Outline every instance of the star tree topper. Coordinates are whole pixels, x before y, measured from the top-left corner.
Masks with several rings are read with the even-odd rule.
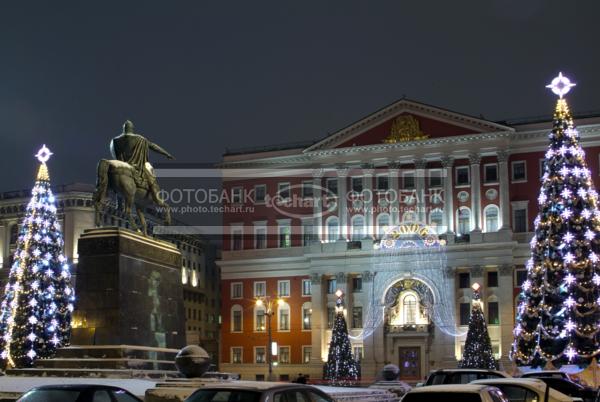
[[[562,99],[564,95],[565,95],[570,91],[571,87],[575,86],[576,84],[571,82],[568,78],[562,75],[562,72],[559,72],[559,75],[553,79],[551,83],[546,86],[546,88],[550,88],[554,94],[558,95]]]

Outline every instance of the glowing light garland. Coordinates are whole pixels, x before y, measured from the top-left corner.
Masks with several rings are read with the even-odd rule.
[[[535,236],[530,243],[531,257],[527,264],[527,278],[523,284],[514,333],[511,357],[517,364],[525,366],[544,366],[549,360],[556,366],[567,364],[588,365],[600,352],[600,268],[599,263],[600,243],[597,235],[600,231],[600,212],[597,208],[598,195],[591,180],[591,174],[584,161],[585,153],[579,143],[579,135],[573,124],[573,120],[564,96],[576,85],[560,73],[547,87],[559,97],[554,114],[554,126],[549,136],[550,146],[546,154],[545,170],[539,197],[539,214],[535,221]]]
[[[74,294],[70,284],[70,271],[66,259],[62,253],[63,242],[56,214],[55,199],[50,188],[50,180],[46,163],[53,153],[44,145],[35,156],[40,162],[37,177],[21,228],[4,296],[0,306],[0,358],[7,365],[13,367],[31,366],[35,359],[52,357],[57,347],[68,345],[71,315],[73,308]]]

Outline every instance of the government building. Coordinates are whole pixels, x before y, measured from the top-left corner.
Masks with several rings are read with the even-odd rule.
[[[493,349],[503,368],[510,371],[509,353],[513,337],[516,302],[524,276],[538,205],[538,196],[552,119],[493,122],[413,101],[402,99],[316,142],[226,153],[222,159],[224,200],[221,292],[222,306],[220,370],[241,373],[245,379],[268,379],[270,361],[274,379],[293,379],[300,373],[321,379],[335,312],[336,292],[341,292],[354,355],[360,361],[363,379],[372,379],[388,363],[399,365],[402,380],[417,382],[433,369],[456,367],[464,344],[475,283],[479,284]],[[597,189],[599,185],[600,115],[574,116]]]

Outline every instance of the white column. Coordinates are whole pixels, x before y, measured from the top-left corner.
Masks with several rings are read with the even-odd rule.
[[[391,202],[389,206],[390,210],[390,226],[398,225],[399,221],[399,199],[400,195],[399,186],[399,171],[400,165],[395,162],[388,164],[389,172],[389,184],[390,194],[389,198]]]
[[[322,185],[323,169],[314,169],[312,173],[313,179],[313,222],[315,234],[318,241],[323,241],[323,221],[322,217],[323,213],[323,208]]]
[[[321,274],[313,273],[311,276],[311,304],[312,308],[311,325],[311,365],[318,367],[322,367],[323,362],[322,357],[322,341],[325,337],[325,332],[327,328],[326,318],[327,316],[327,308],[324,302],[323,288],[322,284],[323,278]]]
[[[513,294],[512,292],[498,292],[498,296],[501,332],[501,359],[508,364],[508,354],[510,350],[513,339],[513,328],[515,308]],[[499,267],[499,289],[508,289],[513,288],[513,264],[504,264]]]
[[[416,198],[417,218],[420,223],[426,224],[427,220],[425,196],[425,168],[428,161],[421,159],[416,159],[415,162],[415,170]]]
[[[481,232],[481,201],[480,168],[481,157],[478,153],[469,155],[471,178],[471,206],[473,223],[472,227],[474,232]]]
[[[499,166],[499,203],[499,207],[502,221],[501,230],[509,230],[511,226],[509,193],[509,182],[508,163],[509,151],[497,151],[497,158]]]
[[[455,217],[453,202],[453,173],[452,169],[453,167],[454,159],[450,157],[446,157],[441,160],[444,171],[444,199],[443,197],[444,205],[444,210],[447,228],[446,233],[450,234],[454,234],[454,215]]]
[[[363,197],[364,219],[364,230],[365,238],[372,239],[374,238],[373,203],[374,194],[373,189],[373,180],[374,168],[372,164],[363,165]]]
[[[347,204],[348,200],[347,193],[347,184],[348,168],[339,167],[337,168],[338,178],[338,198],[337,198],[339,230],[339,240],[348,240],[348,219]]]

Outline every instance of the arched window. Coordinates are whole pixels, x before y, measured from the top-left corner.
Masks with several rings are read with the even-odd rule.
[[[404,315],[404,324],[412,324],[416,323],[417,313],[417,302],[416,298],[413,294],[409,294],[404,297],[403,301]]]
[[[437,234],[439,234],[443,233],[444,229],[444,225],[443,221],[444,219],[443,212],[441,209],[437,208],[433,210],[432,210],[429,217],[430,223],[430,225]]]
[[[231,332],[242,332],[243,324],[243,309],[241,305],[236,304],[231,307]]]
[[[254,309],[254,330],[257,332],[264,332],[266,329],[266,311],[264,306],[255,306]]]
[[[184,265],[183,267],[182,265],[181,272],[181,280],[184,285],[188,283],[188,275],[187,270]]]
[[[339,229],[338,218],[336,217],[330,217],[327,221],[327,238],[328,242],[335,242],[338,240],[339,236]]]
[[[416,213],[413,211],[408,211],[404,213],[402,217],[402,223],[413,223],[417,221]]]
[[[485,218],[484,223],[484,232],[495,232],[498,230],[499,208],[495,205],[488,205],[484,210],[484,214]]]
[[[352,217],[352,235],[351,239],[354,241],[358,241],[364,238],[364,220],[363,216],[359,215],[356,215]]]
[[[470,232],[471,224],[471,213],[469,208],[465,207],[461,207],[457,212],[457,216],[458,228],[457,232],[460,234],[467,234]]]
[[[390,223],[390,217],[387,213],[383,213],[378,215],[377,220],[377,230],[378,238],[381,239],[385,235],[385,231],[388,230]]]

